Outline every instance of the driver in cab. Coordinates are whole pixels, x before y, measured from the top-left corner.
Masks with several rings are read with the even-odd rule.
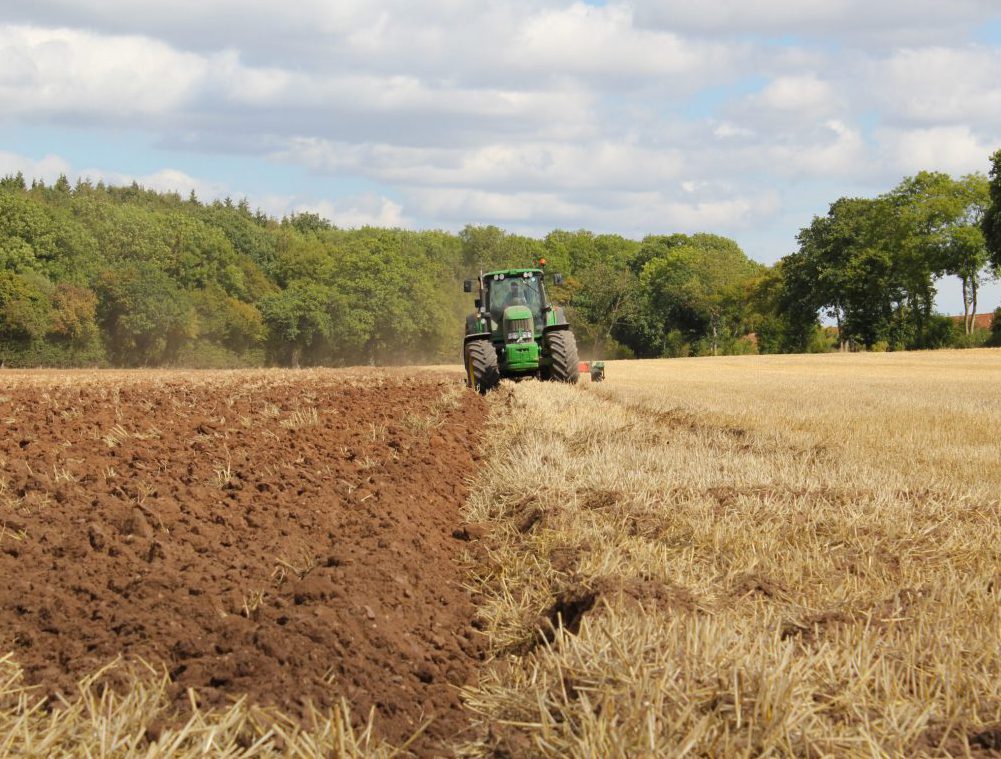
[[[499,323],[502,319],[504,311],[510,306],[519,305],[528,305],[525,295],[526,295],[523,284],[518,280],[512,280],[510,284],[510,288],[503,296],[496,299],[491,299],[490,311],[492,319],[495,323]]]
[[[507,298],[504,303],[504,307],[505,309],[510,306],[528,306],[520,281],[513,281]]]

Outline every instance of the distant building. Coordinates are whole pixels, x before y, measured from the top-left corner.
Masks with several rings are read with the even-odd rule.
[[[975,315],[973,328],[976,330],[980,329],[989,330],[992,328],[994,317],[993,313],[987,313]],[[952,321],[963,328],[965,316],[961,315],[949,317]]]

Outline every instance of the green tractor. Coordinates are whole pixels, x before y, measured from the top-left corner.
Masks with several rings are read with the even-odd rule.
[[[479,275],[475,314],[467,315],[463,351],[467,385],[482,393],[492,390],[502,378],[519,379],[529,377],[577,384],[579,377],[578,357],[575,339],[562,309],[549,301],[545,289],[544,261],[539,261],[540,268],[498,270]],[[464,292],[473,293],[474,280],[465,280]],[[562,284],[562,276],[556,273],[553,277],[554,284]]]

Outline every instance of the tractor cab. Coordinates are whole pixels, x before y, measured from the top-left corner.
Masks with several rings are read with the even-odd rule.
[[[496,273],[485,275],[484,280],[485,307],[495,324],[502,325],[507,307],[520,307],[529,311],[533,321],[532,336],[541,331],[544,322],[543,308],[546,303],[544,284],[541,272],[526,271],[515,273]]]

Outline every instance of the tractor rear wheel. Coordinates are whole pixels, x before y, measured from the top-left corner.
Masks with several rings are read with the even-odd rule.
[[[576,384],[579,379],[578,353],[574,335],[570,330],[558,330],[546,334],[545,339],[547,350],[551,360],[551,366],[545,378],[555,381]]]
[[[498,385],[500,380],[500,376],[496,351],[489,340],[474,340],[467,344],[465,350],[466,378],[467,386],[484,394]]]

